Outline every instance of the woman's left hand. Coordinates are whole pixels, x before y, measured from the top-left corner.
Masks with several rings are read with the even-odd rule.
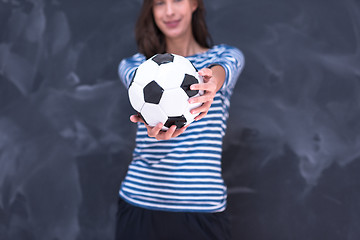
[[[219,84],[218,80],[213,76],[213,70],[208,68],[203,68],[197,73],[203,77],[204,83],[194,84],[190,86],[191,91],[192,90],[203,90],[204,94],[200,96],[194,97],[189,99],[189,103],[201,103],[203,104],[199,107],[192,110],[191,111],[192,114],[199,114],[195,119],[196,122],[206,116],[213,101],[216,93],[219,88],[218,86]],[[223,81],[222,81],[220,86],[222,85]],[[223,67],[218,66],[221,68]]]

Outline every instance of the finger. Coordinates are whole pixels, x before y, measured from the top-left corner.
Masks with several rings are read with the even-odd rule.
[[[206,102],[200,106],[191,110],[191,112],[190,110],[191,114],[197,114],[201,112],[207,112],[209,109],[212,103],[209,101],[207,102]]]
[[[163,126],[163,124],[162,123],[158,123],[155,127],[151,127],[147,126],[148,134],[149,137],[154,137],[156,138],[159,134],[159,133],[161,130]]]
[[[202,90],[208,92],[215,92],[216,88],[216,84],[215,84],[212,82],[206,82],[204,83],[192,84],[190,87],[191,90]]]
[[[191,85],[190,86],[190,90],[204,90],[204,89],[203,85],[205,84],[193,84]]]
[[[198,74],[202,76],[202,77],[211,78],[212,76],[212,70],[208,68],[205,68],[201,69],[199,72],[198,70]]]
[[[144,123],[143,119],[142,119],[137,115],[131,115],[130,117],[130,121],[134,123],[140,122]]]
[[[203,95],[199,96],[190,98],[188,101],[190,104],[199,103],[204,103],[209,101],[212,102],[214,97],[214,94],[206,93]]]
[[[203,112],[196,117],[195,118],[194,120],[197,121],[201,120],[201,119],[207,115],[207,112]]]
[[[208,92],[209,88],[209,87],[207,83],[199,83],[197,84],[192,84],[190,87],[191,90],[207,90]]]
[[[176,130],[176,125],[172,125],[164,134],[165,139],[167,140],[171,138]]]
[[[176,126],[174,125],[172,126],[167,130],[159,133],[156,137],[157,140],[166,140],[170,139],[176,129]]]
[[[173,135],[172,134],[172,138],[176,137],[180,135],[185,132],[185,131],[189,125],[188,125],[186,126],[185,126],[175,131]]]

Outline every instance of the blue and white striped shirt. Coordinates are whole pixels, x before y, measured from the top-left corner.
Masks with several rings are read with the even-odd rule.
[[[221,169],[222,142],[226,127],[226,123],[228,116],[229,100],[238,77],[244,67],[244,58],[242,52],[235,48],[227,45],[216,45],[206,52],[187,57],[198,70],[213,64],[221,65],[225,69],[226,78],[222,87],[216,94],[213,102],[206,116],[200,120],[192,123],[183,134],[169,140],[161,141],[148,137],[146,127],[142,124],[138,124],[138,129],[136,137],[136,146],[133,154],[133,158],[125,178],[121,185],[119,193],[124,200],[133,205],[149,209],[169,211],[196,212],[219,212],[225,209],[227,196],[226,187],[222,178]],[[138,53],[130,58],[122,60],[119,66],[119,76],[127,88],[130,83],[136,68],[147,59],[143,55]]]

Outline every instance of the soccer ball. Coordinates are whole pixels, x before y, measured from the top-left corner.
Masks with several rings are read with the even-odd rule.
[[[173,125],[180,128],[191,123],[197,115],[191,114],[190,110],[200,106],[201,103],[190,104],[188,101],[189,98],[202,95],[204,91],[191,90],[190,85],[203,82],[202,77],[198,74],[196,69],[189,60],[181,56],[167,53],[155,55],[141,64],[136,70],[128,90],[129,99],[132,106],[139,114],[140,117],[150,126],[154,126],[161,122],[165,125],[162,130],[166,130]]]

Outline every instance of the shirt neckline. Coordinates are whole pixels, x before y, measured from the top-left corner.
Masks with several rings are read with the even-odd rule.
[[[213,46],[206,51],[201,53],[197,53],[186,57],[187,58],[194,58],[200,56],[206,55],[210,53],[212,50],[213,52],[213,49],[217,46],[215,45]]]

